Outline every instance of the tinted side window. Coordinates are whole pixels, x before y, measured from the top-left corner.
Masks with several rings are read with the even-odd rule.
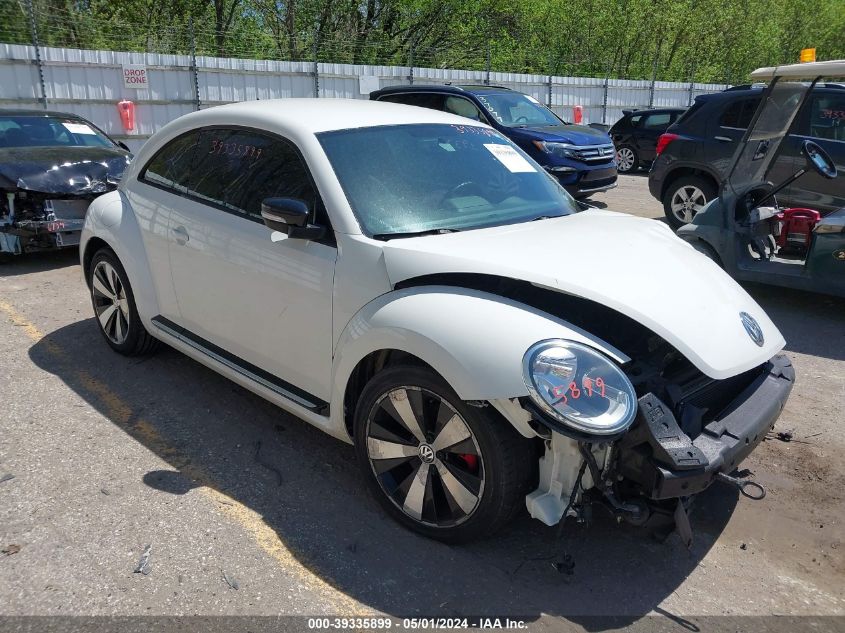
[[[648,116],[645,121],[643,127],[645,129],[654,129],[665,128],[670,124],[671,116],[669,113],[661,113],[659,114],[653,114]]]
[[[812,97],[810,113],[810,136],[817,138],[845,141],[845,90],[840,94],[825,94]]]
[[[438,110],[443,110],[443,95],[432,93],[401,93],[399,94],[386,95],[378,100],[409,105]]]
[[[747,99],[734,102],[724,111],[720,120],[720,126],[724,127],[740,129],[747,129],[760,102],[759,98],[755,99]]]
[[[183,193],[187,191],[188,182],[191,174],[191,162],[194,150],[198,143],[199,132],[191,132],[175,139],[163,147],[147,164],[141,174],[141,180],[176,190]]]
[[[260,208],[262,200],[269,197],[287,197],[302,199],[313,212],[316,206],[317,195],[306,167],[293,145],[285,141],[252,131],[223,129],[209,129],[202,131],[193,162],[193,177],[190,182],[188,194],[223,207],[230,211],[260,219]]]
[[[643,115],[635,115],[630,118],[630,123],[631,127],[637,128],[641,126]]]

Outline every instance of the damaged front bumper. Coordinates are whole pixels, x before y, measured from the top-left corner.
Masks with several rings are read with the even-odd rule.
[[[640,396],[636,421],[624,435],[612,442],[598,439],[594,443],[553,431],[546,441],[546,453],[540,460],[539,487],[525,498],[530,515],[549,525],[554,525],[567,515],[578,515],[583,494],[594,489],[618,516],[639,523],[648,515],[648,508],[669,500],[683,498],[702,492],[718,479],[726,479],[765,437],[778,418],[793,387],[795,374],[789,359],[781,353],[757,370],[744,388],[695,432],[691,432],[690,426],[683,413],[683,402],[671,407],[650,392]]]
[[[7,204],[5,208],[0,208],[0,254],[19,255],[29,252],[60,249],[79,245],[86,211],[91,202],[91,198],[59,199],[49,199],[41,200],[30,194],[27,198],[21,199],[12,194],[7,194]],[[23,201],[28,203],[25,207]]]
[[[670,408],[650,393],[639,399],[638,417],[634,427],[620,440],[615,467],[619,476],[636,484],[640,492],[649,499],[660,500],[696,494],[710,486],[720,473],[732,473],[765,437],[775,424],[791,392],[795,378],[794,369],[786,355],[780,354],[769,361],[756,378],[692,440],[682,429]]]

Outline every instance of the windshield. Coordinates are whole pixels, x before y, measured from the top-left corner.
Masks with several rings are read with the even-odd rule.
[[[497,93],[495,94],[475,94],[478,99],[499,124],[509,127],[530,126],[548,126],[561,125],[562,121],[547,108],[538,103],[535,99],[519,93]]]
[[[762,102],[758,109],[758,116],[747,133],[746,142],[737,149],[734,165],[729,177],[731,185],[736,189],[765,180],[766,175],[776,156],[781,143],[787,134],[795,117],[812,86],[808,83],[783,81],[775,84],[771,89],[764,92]]]
[[[554,179],[503,136],[490,128],[467,125],[414,124],[365,128],[323,133],[318,136],[363,231],[368,235],[386,237],[440,230],[464,230],[570,214],[579,210],[575,202]]]
[[[84,120],[64,117],[0,115],[0,148],[70,146],[90,146],[115,148],[114,143]]]

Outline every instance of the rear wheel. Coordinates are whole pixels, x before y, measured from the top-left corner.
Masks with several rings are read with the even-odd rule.
[[[702,177],[690,175],[684,175],[673,181],[666,190],[663,200],[665,215],[670,225],[675,229],[692,222],[696,214],[709,202],[716,196],[716,187],[712,182]]]
[[[110,249],[104,248],[96,253],[91,261],[88,281],[91,292],[92,303],[99,330],[110,346],[119,353],[130,356],[147,354],[158,348],[158,341],[148,333],[141,322],[138,314],[132,289],[125,271],[117,257]]]
[[[530,441],[523,438],[488,406],[481,408],[464,403],[438,374],[425,367],[396,366],[377,374],[366,386],[356,408],[355,421],[355,439],[357,455],[370,487],[383,507],[400,523],[426,536],[448,542],[461,542],[491,534],[509,521],[524,504],[524,497],[533,467],[533,449]]]
[[[618,148],[616,152],[617,166],[617,171],[620,173],[629,173],[636,170],[639,165],[638,157],[636,151],[630,146],[623,145]]]

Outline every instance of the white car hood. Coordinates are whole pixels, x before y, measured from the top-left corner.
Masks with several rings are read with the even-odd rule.
[[[518,279],[595,301],[628,316],[655,332],[688,358],[703,373],[715,379],[723,379],[755,367],[773,357],[785,344],[783,337],[759,305],[717,265],[675,235],[664,223],[612,212],[592,210],[560,218],[449,234],[390,240],[383,246],[387,271],[392,285],[419,276],[440,273],[479,273]],[[761,347],[753,341],[739,316],[742,311],[754,317],[762,330],[765,342]]]

